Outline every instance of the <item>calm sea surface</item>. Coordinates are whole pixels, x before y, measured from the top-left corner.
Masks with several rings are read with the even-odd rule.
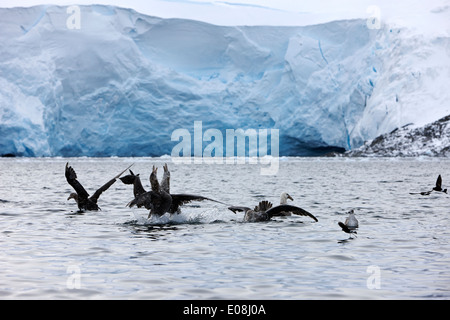
[[[434,186],[437,176],[442,175],[444,187],[450,188],[450,161],[442,159],[351,159],[329,158],[284,158],[280,160],[278,173],[273,176],[260,175],[260,165],[248,164],[173,164],[170,158],[86,158],[10,159],[2,158],[0,165],[0,299],[450,299],[450,195],[434,193],[429,196],[412,195],[408,193],[428,190]],[[75,168],[80,182],[91,193],[133,162],[133,172],[140,173],[145,188],[150,189],[148,178],[153,164],[159,166],[158,177],[162,176],[162,165],[167,161],[171,172],[171,192],[199,194],[233,205],[255,206],[261,199],[278,203],[280,194],[286,190],[294,199],[293,204],[308,210],[318,218],[318,223],[307,217],[294,216],[257,223],[242,223],[243,214],[234,214],[224,205],[213,202],[198,202],[183,206],[181,215],[148,220],[146,209],[130,209],[125,206],[132,198],[132,187],[118,181],[98,200],[102,211],[78,214],[75,202],[66,200],[72,189],[65,180],[64,167],[67,161]],[[357,236],[352,239],[340,229],[337,223],[345,220],[349,209],[354,209],[360,224]]]

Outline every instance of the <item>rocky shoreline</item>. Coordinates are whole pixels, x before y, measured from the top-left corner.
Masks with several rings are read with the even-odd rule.
[[[359,157],[415,157],[419,156],[442,157],[450,157],[450,115],[448,115],[430,124],[417,128],[411,128],[411,123],[400,128],[395,129],[389,133],[381,135],[372,140],[368,141],[358,149],[352,150],[338,156]]]

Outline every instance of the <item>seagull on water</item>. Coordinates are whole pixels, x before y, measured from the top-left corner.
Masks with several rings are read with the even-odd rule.
[[[340,222],[338,222],[338,224],[342,229],[342,231],[351,235],[357,233],[356,230],[359,226],[359,223],[355,216],[354,211],[353,209],[348,212],[349,214],[344,223]]]

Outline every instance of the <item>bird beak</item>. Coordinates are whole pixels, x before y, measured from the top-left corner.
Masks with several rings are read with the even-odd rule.
[[[68,195],[70,196],[66,199],[69,200],[73,198],[73,196],[72,195]]]
[[[289,199],[293,201],[295,200],[288,194],[287,197]]]

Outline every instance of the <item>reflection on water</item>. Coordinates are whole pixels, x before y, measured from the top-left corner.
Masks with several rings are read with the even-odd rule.
[[[147,238],[153,240],[158,240],[165,237],[169,234],[169,231],[175,231],[179,229],[175,226],[170,224],[165,225],[161,224],[141,224],[136,220],[133,221],[125,222],[122,226],[126,227],[126,230],[136,237]]]
[[[183,206],[181,214],[147,220],[147,210],[125,207],[133,195],[132,188],[118,181],[99,198],[100,211],[80,213],[74,201],[65,201],[73,190],[64,179],[65,159],[18,159],[0,159],[0,298],[45,299],[90,298],[163,299],[389,299],[419,298],[450,299],[450,234],[448,221],[450,196],[446,194],[412,195],[408,193],[426,190],[435,183],[438,174],[442,175],[444,188],[450,184],[450,161],[442,159],[384,159],[282,158],[277,176],[261,176],[258,165],[177,165],[166,159],[137,158],[97,159],[89,158],[69,159],[76,170],[79,179],[86,187],[101,185],[107,177],[134,162],[133,172],[140,174],[145,188],[150,189],[148,178],[153,164],[160,166],[167,160],[171,171],[171,188],[173,192],[200,194],[223,202],[227,205],[206,201]],[[318,218],[318,223],[301,216],[279,217],[263,223],[244,223],[242,213],[235,214],[227,209],[228,205],[253,206],[261,200],[268,200],[277,205],[281,192],[288,192],[295,199],[291,203],[307,210]],[[346,220],[349,209],[354,209],[360,224],[357,235],[343,233],[337,222]],[[80,287],[70,289],[66,284],[76,275]]]

